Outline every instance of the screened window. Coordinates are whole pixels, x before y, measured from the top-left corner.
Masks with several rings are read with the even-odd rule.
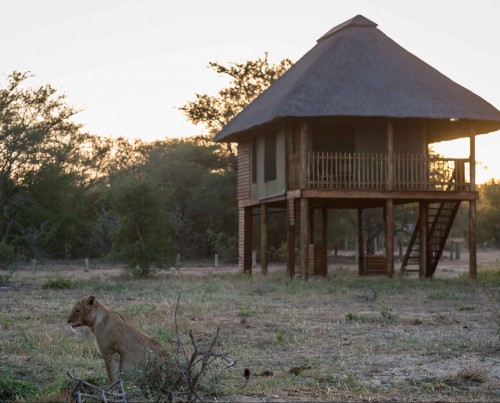
[[[266,135],[265,139],[264,162],[264,181],[267,182],[271,181],[276,180],[277,176],[276,167],[276,133]]]
[[[257,183],[257,140],[253,139],[251,147],[251,179],[253,184]]]

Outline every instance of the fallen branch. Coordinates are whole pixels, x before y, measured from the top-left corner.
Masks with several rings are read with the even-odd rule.
[[[84,397],[86,402],[90,399],[95,401],[107,403],[127,403],[127,396],[124,388],[124,384],[121,378],[105,388],[101,388],[90,383],[80,378],[75,369],[72,370],[67,372],[68,376],[76,383],[72,390],[71,395],[77,403],[81,403]]]

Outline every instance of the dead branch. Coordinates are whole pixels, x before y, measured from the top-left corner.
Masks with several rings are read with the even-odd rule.
[[[71,395],[77,403],[81,403],[83,399],[94,401],[108,403],[127,403],[127,396],[124,388],[124,384],[121,378],[105,388],[101,388],[90,383],[80,378],[76,371],[73,369],[67,372],[68,376],[75,382]]]
[[[236,360],[231,357],[226,353],[215,352],[214,349],[220,333],[220,328],[218,328],[210,343],[206,349],[201,349],[198,345],[193,335],[192,330],[189,331],[189,335],[193,352],[188,359],[187,348],[180,338],[180,334],[178,330],[177,315],[180,299],[180,295],[178,295],[176,309],[175,307],[174,317],[176,332],[177,351],[182,353],[184,359],[184,363],[179,363],[177,357],[178,366],[180,373],[178,378],[174,385],[174,389],[184,384],[189,391],[187,394],[188,401],[194,396],[194,400],[202,401],[201,397],[196,392],[201,378],[207,371],[211,363],[217,359],[222,359],[228,363],[224,369],[230,368],[236,364]]]

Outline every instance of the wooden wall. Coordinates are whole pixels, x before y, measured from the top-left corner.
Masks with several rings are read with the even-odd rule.
[[[237,200],[247,200],[251,198],[251,142],[238,143],[238,148],[237,187]]]

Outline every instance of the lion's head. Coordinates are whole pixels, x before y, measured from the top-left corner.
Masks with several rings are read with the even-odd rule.
[[[74,306],[71,313],[66,321],[74,328],[81,326],[91,326],[93,323],[95,318],[97,301],[95,296],[88,296],[80,299]]]

